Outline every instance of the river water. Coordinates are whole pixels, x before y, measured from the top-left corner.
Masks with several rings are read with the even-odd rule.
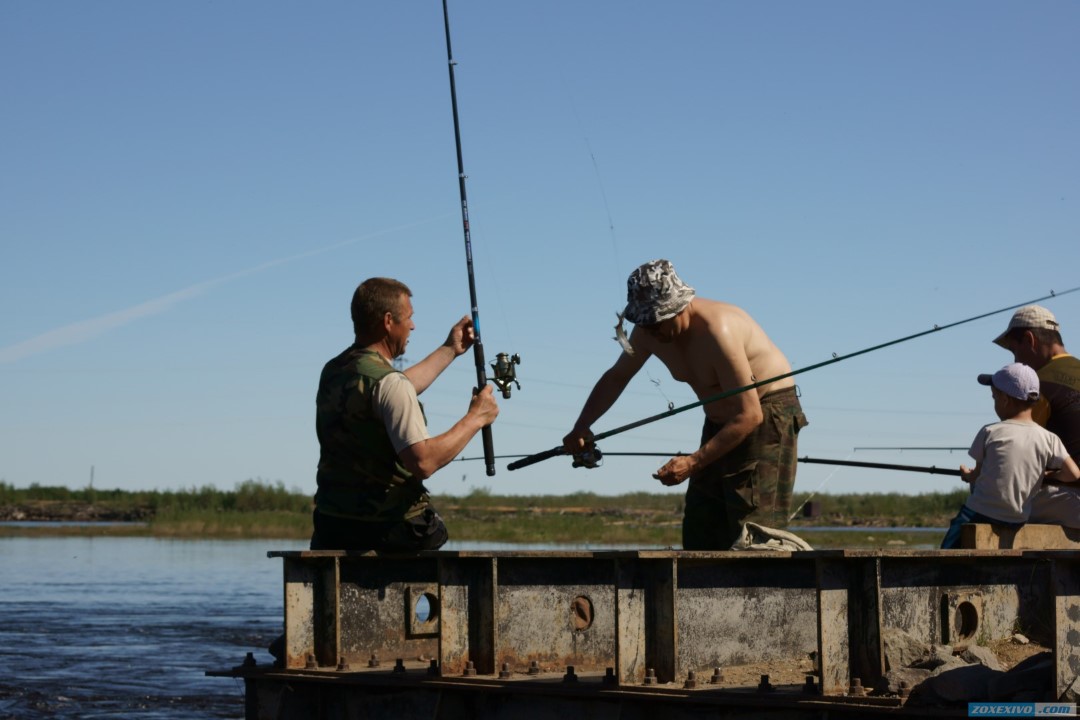
[[[241,663],[250,650],[260,665],[273,660],[265,648],[283,629],[282,560],[267,558],[267,550],[306,550],[307,541],[225,541],[116,537],[4,537],[0,539],[0,720],[124,718],[167,719],[243,718],[243,682],[231,678],[205,677],[206,670],[226,670]],[[556,547],[450,542],[446,550],[561,549]],[[617,549],[613,546],[590,545],[589,550]]]
[[[267,550],[303,549],[307,543],[296,541],[210,541],[143,538],[65,537],[61,538],[0,538],[0,718],[171,718],[243,718],[243,684],[235,679],[205,677],[206,670],[230,668],[242,662],[247,651],[255,651],[259,663],[272,661],[265,648],[282,626],[281,560],[266,558]]]

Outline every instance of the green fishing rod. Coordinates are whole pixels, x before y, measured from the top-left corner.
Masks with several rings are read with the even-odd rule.
[[[876,469],[882,469],[954,476],[961,476],[959,469],[941,468],[934,466],[919,466],[899,464],[814,458],[806,456],[797,459],[798,463],[821,464]],[[589,462],[576,462],[574,467],[581,467],[594,468],[599,466],[599,461],[604,457],[672,457],[685,456],[690,453],[679,452],[671,453],[649,452],[613,452],[601,453],[598,449],[594,448]],[[495,459],[518,458],[526,458],[532,456],[520,455],[499,455]],[[479,457],[460,457],[454,461],[472,461],[484,459]]]
[[[717,401],[806,372],[930,334],[1005,312],[1077,291],[1080,287],[1075,287],[1062,292],[1055,292],[1051,290],[1050,294],[1033,300],[1013,305],[944,325],[935,325],[930,329],[844,355],[834,355],[830,359],[742,387],[720,393],[692,403],[679,407],[594,435],[593,442],[598,441],[641,426]],[[534,454],[509,464],[506,469],[513,471],[559,455],[569,454],[561,445],[549,450]]]

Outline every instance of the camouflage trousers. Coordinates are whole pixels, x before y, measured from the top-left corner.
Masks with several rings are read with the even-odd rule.
[[[807,424],[795,387],[769,393],[761,399],[763,423],[737,447],[690,479],[686,494],[682,533],[684,550],[727,550],[741,537],[743,525],[748,520],[767,527],[782,528],[788,524],[797,463],[797,439],[799,431]],[[720,425],[706,419],[702,434],[702,445],[719,431]]]

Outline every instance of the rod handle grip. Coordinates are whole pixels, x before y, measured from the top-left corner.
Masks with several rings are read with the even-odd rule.
[[[496,473],[493,443],[493,438],[491,424],[483,427],[481,431],[486,469],[487,476],[494,476]]]
[[[566,454],[566,452],[563,446],[559,446],[549,450],[528,456],[510,463],[507,465],[507,469],[511,471],[525,467],[553,457]]]

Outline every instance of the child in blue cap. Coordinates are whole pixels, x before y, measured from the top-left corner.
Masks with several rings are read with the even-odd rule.
[[[979,430],[968,453],[977,462],[974,468],[960,467],[962,479],[971,485],[971,493],[950,526],[941,545],[942,549],[959,548],[962,526],[966,523],[991,523],[1020,528],[1030,517],[1032,496],[1040,488],[1045,477],[1051,477],[1058,482],[1074,482],[1080,479],[1080,469],[1070,457],[1059,437],[1036,424],[1032,418],[1032,411],[1039,398],[1039,379],[1034,369],[1021,363],[1013,363],[992,374],[978,375],[978,383],[991,386],[995,412],[1001,421],[984,426]]]

